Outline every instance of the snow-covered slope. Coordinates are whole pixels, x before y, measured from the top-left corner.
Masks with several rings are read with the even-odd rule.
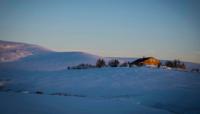
[[[67,70],[67,67],[83,63],[87,63],[94,64],[99,57],[91,54],[80,52],[58,52],[50,51],[39,46],[19,43],[5,42],[1,41],[0,49],[2,61],[0,65],[0,113],[5,114],[14,114],[12,113],[29,114],[200,114],[200,98],[199,100],[200,93],[200,77],[199,73],[187,72],[155,68],[138,67],[126,68],[128,67],[120,68],[112,68],[108,67],[104,68],[97,68],[81,70]],[[122,62],[136,60],[133,58],[117,58]],[[103,58],[107,61],[115,58]],[[192,63],[186,63],[191,66],[195,65]]]
[[[20,60],[13,62],[0,64],[0,68],[5,69],[16,69],[25,70],[29,70],[36,71],[34,70],[47,71],[51,71],[67,69],[68,66],[72,66],[77,65],[82,63],[95,64],[95,63],[98,58],[98,56],[92,55],[87,53],[79,52],[53,52],[49,53],[40,54],[29,56]]]
[[[68,66],[72,66],[77,65],[82,63],[91,64],[95,64],[96,60],[101,57],[87,53],[79,52],[57,52],[44,48],[40,46],[36,45],[21,43],[4,41],[0,41],[0,68],[3,69],[10,69],[31,70],[46,70],[50,71],[67,69]],[[123,62],[127,62],[127,61],[131,62],[137,59],[138,58],[128,58],[110,57],[106,57],[104,58],[107,62],[108,61],[112,59],[118,59],[121,63]],[[187,67],[189,70],[193,68],[200,68],[200,64],[185,62]],[[165,63],[164,59],[162,62]]]
[[[15,61],[28,56],[37,54],[51,52],[51,51],[40,46],[30,44],[20,43],[15,42],[1,41],[0,39],[0,62],[10,62]]]
[[[44,113],[53,114],[57,113],[62,114],[104,114],[200,114],[200,98],[199,100],[200,92],[199,90],[200,86],[200,78],[199,73],[183,72],[163,69],[138,67],[132,68],[106,68],[98,69],[76,70],[51,71],[51,72],[38,71],[34,72],[30,71],[16,71],[8,72],[4,70],[0,70],[0,80],[8,82],[0,92],[0,112],[4,114],[11,114],[18,111],[21,114],[33,113],[42,114]],[[35,91],[40,91],[44,94],[36,94]]]
[[[49,50],[40,46],[29,44],[12,42],[2,41],[0,41],[0,68],[3,69],[11,69],[30,70],[49,70],[47,71],[58,70],[67,69],[68,65],[69,66],[77,65],[82,63],[95,64],[96,60],[100,57],[94,55],[82,52],[57,52]]]

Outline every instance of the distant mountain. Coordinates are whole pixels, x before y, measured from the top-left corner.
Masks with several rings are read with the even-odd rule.
[[[15,61],[28,56],[38,54],[51,52],[50,50],[37,45],[28,44],[22,43],[13,42],[5,41],[1,41],[0,39],[0,62],[10,62]]]

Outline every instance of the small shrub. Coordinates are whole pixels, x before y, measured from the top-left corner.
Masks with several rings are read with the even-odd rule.
[[[73,69],[85,69],[94,68],[96,67],[90,64],[78,64],[80,65],[69,67],[68,66],[68,70]]]
[[[192,72],[200,72],[200,69],[196,68],[195,68],[190,71]]]
[[[37,91],[34,93],[39,94],[40,94],[40,95],[44,93],[41,91]]]
[[[167,61],[165,64],[165,66],[170,67],[174,67],[174,65],[172,61]]]
[[[116,60],[110,60],[108,63],[109,66],[112,67],[119,67],[117,66],[121,63],[119,61],[115,59]]]
[[[125,62],[121,64],[120,67],[128,67],[129,66],[128,62]]]
[[[163,64],[160,62],[157,67],[160,68],[160,66]]]

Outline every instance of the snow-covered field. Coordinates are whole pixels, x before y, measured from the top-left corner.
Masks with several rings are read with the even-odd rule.
[[[196,73],[154,68],[137,67],[129,68],[96,68],[80,70],[67,70],[67,67],[84,63],[94,64],[99,57],[99,56],[81,52],[55,52],[39,46],[20,43],[16,43],[0,41],[0,59],[1,57],[0,66],[0,114],[200,114],[200,74]],[[200,64],[186,63],[189,68],[199,68]],[[128,61],[135,60],[134,58],[117,58],[121,61]],[[103,58],[107,61],[113,58]]]
[[[0,112],[3,114],[11,114],[17,112],[21,114],[33,113],[42,114],[46,113],[51,114],[60,113],[64,114],[68,113],[73,114],[86,114],[90,113],[94,114],[98,113],[119,114],[156,114],[196,114],[200,113],[200,77],[199,73],[183,72],[163,69],[143,68],[106,68],[98,69],[76,70],[48,71],[13,71],[11,72],[3,70],[0,71],[1,76],[0,79],[6,81],[0,93]],[[37,90],[43,93],[41,94],[36,94]]]

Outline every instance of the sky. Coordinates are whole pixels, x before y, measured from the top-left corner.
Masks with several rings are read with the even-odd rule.
[[[81,51],[108,57],[134,57],[153,56],[162,59],[179,59],[181,60],[200,63],[200,1],[198,0],[0,0],[0,40],[13,41],[36,44],[58,51]]]

